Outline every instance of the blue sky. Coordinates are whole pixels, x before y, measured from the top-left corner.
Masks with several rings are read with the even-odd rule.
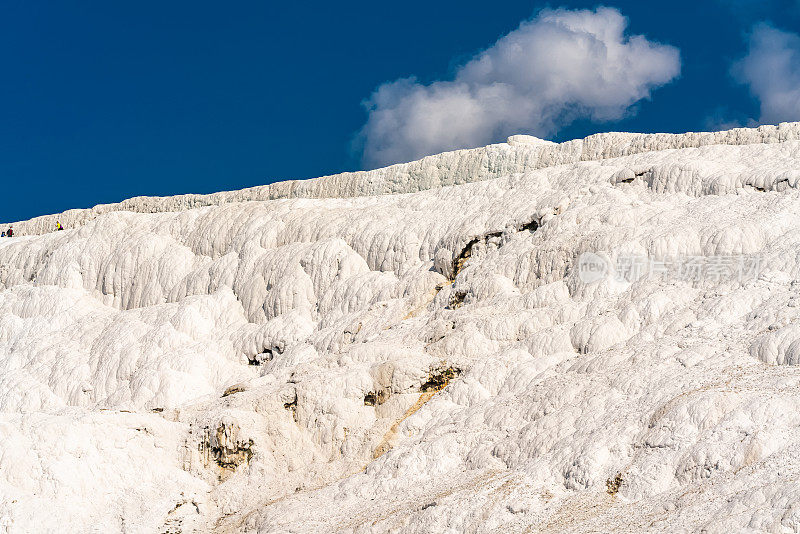
[[[382,2],[244,2],[232,5],[215,2],[2,2],[0,21],[0,177],[0,222],[140,196],[237,189],[284,179],[310,177],[385,164],[445,149],[501,141],[510,133],[532,133],[559,141],[603,131],[679,132],[800,119],[800,9],[796,0],[706,0],[659,2],[477,2],[469,0]],[[598,27],[605,37],[580,41],[586,32]],[[609,8],[579,18],[575,10],[594,9],[601,5]],[[618,51],[602,60],[591,54],[604,54],[607,47]],[[610,31],[623,20],[620,36]]]

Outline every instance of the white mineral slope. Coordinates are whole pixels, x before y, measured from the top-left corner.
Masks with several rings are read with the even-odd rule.
[[[507,142],[476,149],[455,151],[427,157],[420,160],[370,171],[349,172],[314,179],[286,181],[234,191],[227,191],[204,195],[190,194],[167,197],[135,197],[118,203],[99,205],[89,209],[73,209],[60,214],[48,215],[15,223],[17,235],[30,235],[50,232],[59,221],[66,228],[75,228],[103,214],[115,211],[129,211],[143,213],[177,211],[234,202],[291,198],[336,198],[406,193],[491,179],[557,165],[598,160],[661,150],[718,145],[738,145],[776,143],[800,139],[800,123],[783,123],[755,128],[739,128],[726,131],[672,134],[603,133],[558,144],[525,135],[510,136]]]
[[[587,140],[552,146],[529,139],[437,156],[379,171],[274,186],[286,196],[322,197],[252,200],[254,190],[208,197],[138,200],[75,215],[72,230],[0,239],[0,530],[16,532],[679,532],[800,531],[800,154],[799,124],[681,136],[601,135],[594,150]],[[605,278],[586,284],[578,274],[578,257],[596,251],[615,261],[634,254],[656,260],[758,258],[759,268],[741,278],[710,270],[698,280],[655,272],[629,282]],[[576,152],[546,164],[539,151],[565,149]],[[503,154],[503,165],[486,166],[488,154]],[[42,221],[16,225],[32,234]]]

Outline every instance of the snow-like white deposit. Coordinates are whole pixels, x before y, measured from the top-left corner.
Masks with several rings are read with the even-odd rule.
[[[142,198],[15,223],[17,237],[0,239],[0,528],[12,532],[481,532],[800,531],[800,136],[800,122],[771,127],[683,135],[603,134],[558,145],[516,135],[505,144],[448,153],[393,167],[212,195]],[[645,272],[615,276],[633,258],[647,260]],[[586,258],[600,262],[601,274],[587,269]],[[51,232],[57,219],[68,229]]]

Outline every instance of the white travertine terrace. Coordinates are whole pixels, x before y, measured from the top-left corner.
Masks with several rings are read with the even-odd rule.
[[[65,228],[78,226],[103,214],[115,211],[130,211],[144,213],[186,210],[199,207],[252,200],[269,200],[289,198],[341,198],[405,193],[490,179],[547,167],[584,161],[594,161],[655,151],[721,145],[741,145],[783,142],[800,139],[800,123],[783,123],[755,128],[739,128],[726,131],[674,134],[603,133],[558,144],[525,135],[509,136],[509,142],[475,149],[450,152],[370,171],[349,172],[314,179],[285,181],[234,191],[220,192],[206,195],[188,194],[169,197],[135,197],[118,203],[98,205],[90,209],[78,209],[16,223],[15,230],[23,234],[39,234],[51,231],[59,219]]]
[[[18,237],[0,239],[0,528],[13,532],[245,532],[485,532],[800,531],[800,122],[724,132],[659,135],[608,133],[557,145],[513,137],[509,143],[447,153],[388,168],[207,195],[141,198],[14,223]],[[729,276],[718,270],[693,280],[654,271],[635,280],[581,279],[578,259],[590,251],[614,262],[635,255],[657,261],[758,259],[753,276]],[[68,229],[52,233],[57,218]]]

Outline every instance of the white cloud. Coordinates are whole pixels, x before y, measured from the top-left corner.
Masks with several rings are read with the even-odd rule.
[[[706,116],[703,122],[703,131],[721,131],[744,127],[756,127],[760,124],[753,119],[739,112],[734,111],[726,106],[719,106]]]
[[[751,93],[760,100],[761,110],[760,122],[765,123],[800,120],[800,38],[797,34],[781,31],[765,23],[760,23],[754,27],[750,39],[748,55],[735,64],[732,71],[735,77],[743,83],[749,85]]]
[[[365,104],[370,116],[356,139],[363,146],[363,163],[370,167],[411,160],[446,150],[479,146],[500,140],[512,133],[530,133],[542,137],[579,118],[603,121],[619,119],[629,113],[635,103],[650,96],[651,90],[674,79],[680,72],[679,51],[673,47],[652,42],[640,35],[626,36],[627,19],[617,9],[599,8],[595,10],[545,10],[474,57],[456,71],[453,79],[424,85],[411,76],[381,85]]]

